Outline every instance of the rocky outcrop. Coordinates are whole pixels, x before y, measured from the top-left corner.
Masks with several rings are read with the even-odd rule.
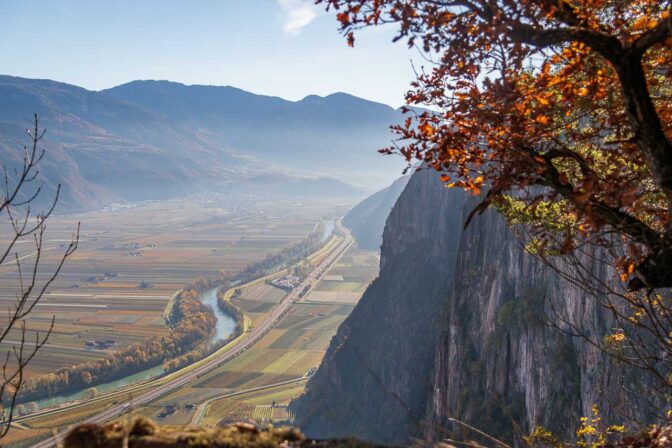
[[[309,383],[305,396],[293,404],[301,427],[312,437],[339,437],[354,436],[383,443],[394,443],[419,433],[431,389],[431,376],[438,325],[446,319],[447,294],[452,288],[452,277],[444,275],[454,269],[459,238],[460,216],[451,211],[461,209],[464,197],[459,193],[442,189],[436,176],[414,176],[391,212],[384,231],[380,276],[369,287],[351,315],[341,325],[333,339],[321,367]],[[417,213],[417,202],[432,203],[433,207],[421,214]],[[433,262],[418,264],[407,260],[429,260]]]
[[[343,219],[343,224],[350,229],[357,242],[359,247],[368,250],[378,250],[382,243],[382,237],[386,221],[391,210],[407,184],[409,177],[405,176],[398,179],[388,187],[368,197],[355,206]]]
[[[287,448],[291,447],[330,448],[375,448],[375,445],[355,440],[314,440],[306,438],[299,430],[291,428],[270,428],[260,429],[251,423],[237,423],[219,428],[178,425],[168,425],[160,426],[145,417],[137,417],[129,422],[116,422],[105,425],[91,424],[84,424],[76,427],[67,434],[63,444],[64,448],[195,448],[199,447],[218,448],[268,448],[272,447]]]
[[[336,334],[320,368],[308,385],[306,393],[294,405],[299,423],[309,436],[326,437],[353,435],[381,443],[406,443],[414,437],[438,440],[448,436],[478,438],[449,420],[454,417],[511,443],[538,425],[546,426],[562,437],[572,438],[581,415],[589,415],[593,403],[614,410],[622,401],[623,368],[614,366],[600,351],[581,338],[569,336],[548,323],[560,312],[599,338],[611,332],[610,316],[580,289],[561,279],[553,270],[527,254],[497,213],[491,210],[474,219],[468,229],[462,230],[466,217],[479,200],[442,187],[435,171],[421,171],[412,177],[387,220],[383,239],[380,275]],[[602,414],[605,421],[614,415]]]
[[[64,448],[194,448],[198,447],[219,448],[359,448],[375,448],[379,446],[356,439],[337,439],[317,440],[307,438],[296,428],[278,428],[268,427],[260,429],[250,423],[237,423],[219,428],[178,425],[160,426],[143,417],[138,417],[126,424],[117,422],[104,425],[84,424],[74,428],[66,437],[63,444]],[[614,437],[614,441],[606,441],[603,448],[672,448],[672,426],[667,426],[648,428],[641,432],[621,437]],[[453,445],[442,444],[449,448]]]
[[[599,349],[587,343],[582,338],[572,337],[551,325],[556,315],[571,316],[577,325],[605,335],[609,332],[609,319],[605,312],[579,288],[563,280],[550,268],[525,252],[496,212],[490,210],[477,218],[461,235],[458,261],[453,275],[455,280],[447,319],[438,330],[443,332],[435,351],[432,398],[428,403],[428,421],[423,434],[430,439],[461,432],[461,428],[449,422],[450,416],[472,424],[508,441],[538,425],[542,425],[563,436],[572,437],[581,415],[590,415],[592,404],[604,404],[599,398],[611,382],[609,367]],[[469,200],[462,211],[463,217],[476,205],[476,200]]]

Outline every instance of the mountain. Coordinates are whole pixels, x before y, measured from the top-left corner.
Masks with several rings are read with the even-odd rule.
[[[390,142],[387,126],[399,119],[399,113],[390,107],[344,94],[335,94],[324,98],[312,97],[296,102],[254,94],[230,87],[190,86],[167,82],[137,81],[99,93],[56,81],[0,76],[0,155],[11,171],[22,163],[22,148],[28,141],[24,130],[30,126],[34,112],[39,115],[42,128],[49,130],[42,144],[49,150],[40,165],[46,198],[51,197],[58,183],[64,184],[59,211],[96,208],[110,203],[174,197],[195,192],[216,191],[313,196],[321,195],[359,197],[391,180],[401,169],[401,160],[381,157],[376,150]]]
[[[48,129],[42,144],[48,149],[40,167],[47,184],[47,193],[51,193],[56,183],[64,183],[60,209],[92,208],[109,202],[164,198],[190,192],[218,179],[234,175],[229,166],[233,161],[242,168],[243,164],[238,160],[218,150],[199,134],[176,126],[166,118],[130,103],[74,86],[47,80],[37,80],[0,76],[0,149],[3,159],[15,167],[22,161],[20,148],[27,142],[25,131],[31,124],[33,114],[38,113],[42,129]]]
[[[371,250],[378,250],[381,246],[384,227],[388,216],[394,205],[408,182],[409,176],[405,176],[398,179],[386,188],[368,197],[356,205],[343,219],[343,224],[350,229],[360,248]]]
[[[382,157],[376,150],[390,145],[392,137],[388,126],[401,121],[401,113],[391,107],[343,93],[337,93],[324,97],[312,95],[296,102],[274,97],[257,95],[232,87],[188,85],[165,81],[135,81],[101,92],[106,95],[140,105],[146,109],[165,116],[180,126],[203,133],[219,144],[272,164],[295,170],[309,170],[316,175],[330,177],[372,188],[379,188],[392,180],[402,169],[404,164],[398,157]]]
[[[610,315],[580,288],[562,279],[552,269],[526,253],[498,213],[491,210],[476,218],[465,231],[462,223],[480,199],[444,188],[436,172],[424,170],[414,174],[389,215],[382,240],[380,276],[371,284],[350,316],[341,324],[316,374],[308,382],[305,393],[291,404],[299,426],[311,437],[356,436],[374,442],[393,445],[409,444],[415,437],[435,442],[450,437],[460,440],[478,439],[478,435],[453,422],[455,418],[505,441],[523,446],[520,438],[540,424],[567,440],[575,437],[580,416],[590,416],[593,403],[601,406],[603,422],[622,422],[632,417],[651,422],[646,399],[625,402],[624,387],[630,387],[636,372],[617,364],[581,337],[573,337],[544,321],[544,316],[564,316],[580,326],[598,334],[608,334],[613,325]],[[608,275],[603,268],[599,273],[606,279]]]

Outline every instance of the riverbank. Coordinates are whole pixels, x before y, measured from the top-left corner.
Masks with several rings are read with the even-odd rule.
[[[134,372],[120,378],[96,385],[97,393],[105,392],[112,393],[116,390],[133,386],[141,386],[149,381],[157,381],[169,380],[175,374],[179,372],[185,372],[200,365],[205,359],[228,350],[244,333],[248,331],[251,324],[250,319],[233,305],[229,300],[236,288],[242,286],[241,278],[208,289],[198,296],[207,300],[203,304],[209,307],[215,316],[219,313],[223,318],[219,335],[225,335],[227,329],[233,325],[233,331],[223,340],[212,339],[217,343],[213,347],[203,348],[196,350],[192,349],[188,352],[170,359],[174,365],[167,369],[166,364],[149,366],[144,370]],[[294,262],[297,257],[303,255],[306,249],[313,246],[314,251],[304,256],[309,262],[319,259],[331,251],[340,239],[334,233],[333,229],[327,232],[323,230],[319,232],[314,232],[293,247],[300,249],[298,253],[291,251],[285,255],[290,262]],[[71,391],[52,397],[42,399],[42,405],[37,409],[44,409],[70,402],[75,402],[88,398],[86,394],[90,391],[91,387],[85,387],[75,391]],[[173,324],[177,324],[180,317],[175,315],[175,311],[179,308],[179,298],[193,287],[200,286],[204,279],[177,292],[174,296],[168,317]],[[278,269],[280,270],[245,281],[244,285],[252,285],[288,271],[288,267]],[[326,242],[321,239],[324,235],[332,235]],[[235,318],[227,317],[227,313],[239,315]],[[212,337],[216,339],[217,331],[216,326]],[[29,414],[36,410],[31,408]],[[212,306],[214,300],[216,305]]]
[[[105,358],[97,363],[84,364],[70,368],[74,373],[62,369],[53,376],[36,378],[31,381],[44,381],[44,383],[29,384],[33,389],[32,396],[22,402],[23,414],[69,402],[86,399],[140,382],[159,378],[169,372],[205,356],[230,341],[239,325],[235,317],[222,310],[217,304],[217,292],[219,288],[214,288],[196,297],[192,297],[194,292],[181,290],[175,300],[175,309],[171,318],[173,325],[173,331],[170,338],[152,338],[144,343],[132,346]],[[120,363],[110,364],[116,359],[122,358],[129,351],[136,353],[140,351],[148,356],[144,368],[133,369],[132,364],[127,367]],[[64,376],[77,375],[75,379],[88,374],[91,379],[88,384],[75,389],[72,383],[56,382]],[[55,396],[36,399],[35,394],[49,394],[51,383],[65,391]],[[171,370],[165,366],[167,356],[172,360],[179,360]],[[100,370],[106,366],[121,373],[121,377],[115,379],[113,372]],[[211,335],[209,343],[201,347],[204,335]],[[96,378],[105,378],[97,383]],[[177,345],[180,341],[183,346]],[[99,366],[102,361],[105,365]]]

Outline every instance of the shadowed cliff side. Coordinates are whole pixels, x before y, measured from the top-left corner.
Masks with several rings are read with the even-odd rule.
[[[385,224],[391,210],[394,206],[409,180],[409,176],[405,176],[396,180],[388,187],[368,197],[352,208],[343,219],[343,224],[351,230],[360,248],[368,250],[376,250],[380,249]]]
[[[372,283],[351,315],[340,327],[330,346],[320,369],[308,385],[305,395],[293,405],[299,418],[297,423],[311,438],[356,436],[361,439],[387,443],[405,441],[420,431],[431,386],[431,374],[438,323],[442,321],[452,285],[452,277],[445,274],[454,270],[461,215],[452,211],[461,209],[464,200],[462,192],[443,189],[436,173],[423,171],[413,176],[390,214],[385,228],[381,253],[381,272],[379,278]],[[417,214],[417,203],[432,203],[431,208]]]
[[[350,317],[341,325],[315,377],[308,383],[306,393],[293,404],[299,425],[310,437],[337,437],[353,435],[380,443],[407,443],[413,436],[436,440],[446,437],[475,438],[450,421],[455,417],[512,443],[539,425],[549,427],[564,439],[573,439],[580,416],[589,415],[593,404],[631,414],[643,415],[638,408],[646,403],[629,403],[624,407],[622,383],[631,375],[581,338],[568,336],[547,323],[558,310],[600,338],[611,331],[609,315],[590,296],[561,278],[547,266],[525,252],[497,212],[489,211],[475,218],[467,230],[462,229],[467,215],[478,202],[478,198],[466,198],[461,191],[444,189],[436,173],[428,170],[415,173],[389,216],[383,238],[380,276],[368,289]],[[626,417],[603,411],[604,422],[623,423]],[[610,278],[604,268],[595,267],[599,277]]]

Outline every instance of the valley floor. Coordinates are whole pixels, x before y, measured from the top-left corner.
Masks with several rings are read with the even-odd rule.
[[[180,388],[142,406],[129,406],[127,415],[140,414],[152,417],[161,423],[194,423],[217,424],[228,421],[245,419],[261,423],[291,421],[292,417],[286,406],[291,398],[301,393],[307,375],[318,366],[337,327],[350,312],[368,284],[377,274],[378,262],[373,252],[362,251],[351,246],[328,272],[321,273],[321,279],[300,303],[293,304],[277,324],[256,343],[237,357]],[[314,215],[326,212],[315,207],[311,210],[303,205],[298,211],[285,206],[285,217],[277,220],[259,218],[260,213],[249,213],[221,228],[234,229],[239,232],[229,243],[228,249],[221,251],[229,254],[228,264],[245,258],[245,247],[261,245],[256,254],[273,252],[274,244],[295,240],[301,228],[306,235],[312,230]],[[19,446],[24,446],[51,433],[53,428],[63,428],[97,413],[115,403],[125,402],[150,390],[149,386],[143,383],[124,389],[122,393],[79,406],[67,412],[55,412],[34,418],[22,419],[4,442]],[[242,289],[242,296],[233,302],[248,315],[253,328],[265,319],[278,302],[285,296],[285,292],[261,282]],[[209,259],[208,254],[203,253],[191,263],[202,269],[210,262],[216,264],[208,268],[215,272],[217,262],[227,261],[226,254],[218,260]],[[190,238],[203,234],[205,224],[193,223],[201,229]],[[281,225],[280,222],[293,222],[293,226]],[[210,228],[209,235],[218,233]],[[169,295],[162,301],[165,307]]]
[[[48,329],[52,316],[56,316],[55,326],[47,347],[30,364],[28,374],[51,373],[59,368],[102,357],[108,352],[145,339],[151,335],[168,335],[164,312],[172,294],[197,278],[217,275],[220,271],[233,272],[297,242],[310,233],[323,215],[343,211],[335,201],[300,203],[289,201],[234,200],[223,196],[136,204],[131,207],[111,207],[106,210],[72,215],[53,216],[49,222],[41,271],[45,275],[52,272],[63,245],[68,241],[77,222],[81,222],[80,244],[77,250],[28,320],[28,331],[44,331]],[[0,268],[0,307],[6,309],[15,299],[18,283],[18,271],[14,263],[5,263]],[[25,271],[34,258],[33,247],[25,247],[18,251]],[[115,344],[102,349],[88,348],[86,342],[109,341]],[[21,340],[19,333],[10,335],[7,340]],[[0,345],[2,353],[11,347],[10,343]]]

